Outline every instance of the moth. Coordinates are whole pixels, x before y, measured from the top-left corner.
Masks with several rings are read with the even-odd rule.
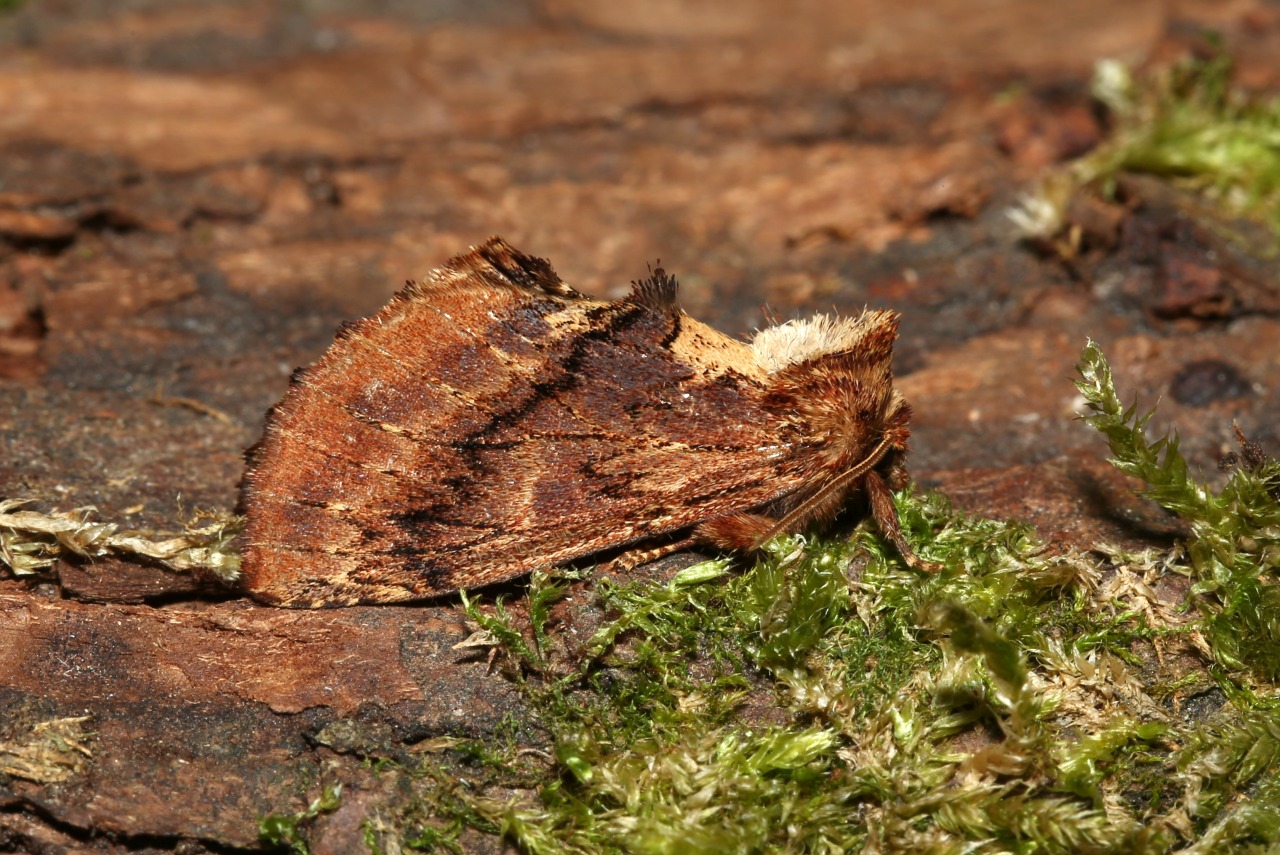
[[[889,488],[905,485],[910,408],[893,384],[891,358],[899,320],[893,312],[869,310],[853,318],[821,315],[765,328],[744,344],[687,316],[677,305],[677,281],[659,268],[616,302],[590,298],[562,283],[549,264],[493,238],[401,291],[375,316],[341,327],[332,346],[314,365],[295,374],[285,398],[268,414],[264,437],[251,451],[241,499],[244,512],[243,587],[259,601],[290,607],[323,607],[422,599],[508,580],[539,569],[617,554],[634,563],[695,546],[750,552],[775,535],[829,522],[854,494],[861,494],[880,530],[913,565],[916,561],[902,535]]]

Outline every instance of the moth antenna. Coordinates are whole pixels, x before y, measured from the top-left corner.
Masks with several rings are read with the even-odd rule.
[[[825,484],[778,520],[759,540],[755,547],[758,548],[773,537],[791,530],[796,524],[810,516],[815,508],[825,502],[836,492],[847,488],[852,482],[865,475],[876,466],[893,445],[887,436],[882,438],[869,454],[855,465]]]

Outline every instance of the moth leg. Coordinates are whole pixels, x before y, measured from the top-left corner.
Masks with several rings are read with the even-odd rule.
[[[602,565],[601,569],[610,572],[628,571],[642,565],[697,545],[701,542],[695,537],[689,537],[674,542],[647,549],[629,551]]]
[[[937,572],[943,569],[941,565],[920,559],[914,552],[903,536],[899,519],[890,490],[882,477],[875,470],[867,473],[863,481],[863,485],[869,501],[871,513],[880,531],[897,549],[909,567],[927,572]]]
[[[728,551],[751,552],[761,547],[765,541],[778,533],[779,520],[768,516],[744,513],[737,513],[715,518],[698,525],[694,532],[694,537],[697,541],[715,546]]]
[[[645,550],[634,550],[621,555],[604,565],[607,570],[624,571],[692,547],[709,545],[726,551],[751,552],[759,548],[765,540],[777,533],[778,520],[768,516],[739,513],[715,518],[697,526],[691,537]]]

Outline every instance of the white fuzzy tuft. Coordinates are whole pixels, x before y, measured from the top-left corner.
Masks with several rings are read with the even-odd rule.
[[[867,311],[857,317],[842,317],[819,314],[808,318],[794,320],[759,331],[752,340],[751,345],[758,361],[769,373],[774,373],[791,365],[828,354],[856,350],[869,331],[876,329],[889,320],[890,312],[880,311]]]

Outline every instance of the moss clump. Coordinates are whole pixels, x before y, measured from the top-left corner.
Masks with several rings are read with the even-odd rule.
[[[299,855],[306,855],[311,851],[306,842],[304,829],[320,815],[334,812],[341,804],[342,783],[325,785],[317,797],[311,802],[306,810],[293,814],[270,814],[259,820],[259,840],[266,845],[291,851]]]
[[[1078,187],[1089,187],[1107,197],[1113,194],[1119,174],[1138,173],[1163,177],[1206,197],[1230,215],[1251,217],[1267,224],[1274,235],[1280,236],[1280,99],[1265,100],[1248,95],[1233,85],[1233,61],[1219,46],[1215,55],[1187,59],[1171,68],[1136,79],[1123,64],[1109,59],[1098,64],[1093,83],[1094,96],[1107,108],[1114,124],[1106,141],[1063,172],[1050,177],[1010,215],[1027,236],[1052,240],[1065,226],[1067,203]]]
[[[1222,491],[1216,494],[1190,476],[1174,434],[1149,443],[1143,430],[1154,411],[1139,416],[1135,405],[1125,408],[1115,390],[1109,366],[1098,347],[1090,341],[1078,365],[1082,378],[1077,384],[1092,412],[1085,419],[1108,439],[1115,467],[1146,482],[1145,495],[1189,522],[1192,534],[1186,545],[1186,567],[1195,581],[1193,593],[1203,619],[1202,628],[1219,665],[1230,670],[1248,669],[1257,678],[1270,682],[1280,679],[1280,586],[1276,585],[1275,570],[1280,564],[1280,504],[1272,493],[1280,475],[1280,465],[1273,460],[1235,469]]]

